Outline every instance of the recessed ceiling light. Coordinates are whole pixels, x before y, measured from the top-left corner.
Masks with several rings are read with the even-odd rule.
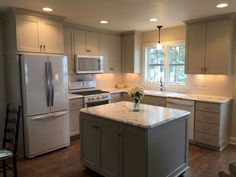
[[[223,8],[228,6],[228,4],[226,3],[219,3],[221,4],[217,4],[216,7],[219,8]]]
[[[151,22],[156,22],[158,20],[156,18],[152,18],[148,20]]]
[[[108,24],[108,21],[104,20],[100,21],[101,24]]]
[[[41,9],[44,11],[49,12],[53,11],[53,9],[48,7],[45,7]]]

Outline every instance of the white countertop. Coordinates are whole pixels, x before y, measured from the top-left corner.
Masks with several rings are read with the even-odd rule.
[[[132,125],[139,127],[146,128],[151,128],[164,124],[168,122],[179,118],[190,114],[190,112],[186,111],[168,108],[142,104],[140,106],[141,109],[140,112],[133,112],[133,103],[131,102],[122,101],[122,102],[107,104],[94,107],[84,108],[80,110],[82,112],[97,116],[108,119]]]
[[[232,97],[215,96],[207,95],[195,94],[181,93],[173,92],[159,91],[145,90],[144,93],[146,95],[154,96],[158,96],[170,98],[186,99],[187,100],[201,101],[215,103],[223,103],[229,101],[233,99]]]
[[[166,91],[147,90],[144,90],[144,94],[147,95],[152,96],[156,96],[170,98],[186,99],[187,100],[201,101],[215,103],[224,103],[233,99],[232,97],[216,96],[208,95],[198,94],[186,93],[182,93]],[[113,88],[115,89],[106,89],[111,93],[115,93],[128,92],[129,88],[119,89]]]
[[[72,99],[83,98],[83,95],[73,94],[69,94],[69,97],[67,98]]]

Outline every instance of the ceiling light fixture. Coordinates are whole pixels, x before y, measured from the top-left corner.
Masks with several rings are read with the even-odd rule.
[[[215,6],[218,8],[224,8],[228,6],[228,4],[226,3],[220,3]]]
[[[53,9],[48,7],[45,7],[41,9],[44,11],[49,12],[53,11]]]
[[[158,50],[162,50],[162,45],[160,41],[160,36],[161,28],[164,26],[157,26],[157,27],[159,31],[159,35],[158,42],[156,46],[157,51]]]
[[[157,20],[157,18],[152,18],[148,20],[151,22],[156,22]]]
[[[104,20],[100,21],[101,24],[108,24],[108,21]]]

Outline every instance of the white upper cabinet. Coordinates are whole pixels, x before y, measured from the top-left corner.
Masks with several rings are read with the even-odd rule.
[[[63,26],[61,23],[49,20],[43,20],[42,23],[42,41],[44,52],[49,53],[64,53],[64,48],[63,31]]]
[[[186,73],[189,74],[232,74],[233,49],[234,31],[234,16],[231,14],[224,15],[195,20],[188,21],[186,22],[187,26],[186,47]]]
[[[197,24],[188,25],[187,28],[186,47],[186,73],[191,74],[198,74],[203,72],[203,67],[205,64],[205,49],[206,29],[206,24],[202,23],[195,23]]]
[[[73,28],[65,27],[64,30],[64,50],[66,57],[67,55],[68,63],[68,73],[69,75],[74,74],[74,55],[75,57],[74,50],[74,32]]]
[[[206,50],[206,73],[215,74],[229,74],[231,71],[231,64],[233,54],[232,53],[233,49],[232,48],[232,39],[232,29],[233,25],[231,20],[229,19],[222,19],[224,20],[213,21],[208,23],[207,26]]]
[[[122,37],[122,72],[127,73],[141,73],[141,43],[142,33],[138,32],[130,32],[126,33],[123,33],[121,39]]]
[[[102,57],[103,55],[104,63],[104,72],[109,73],[117,73],[121,71],[121,39],[120,35],[101,34],[100,33],[99,40],[99,53]]]
[[[50,15],[46,16],[45,14],[19,9],[15,9],[13,8],[3,13],[2,23],[3,23],[2,29],[4,34],[3,40],[6,45],[4,48],[4,53],[20,52],[47,53],[64,54],[63,28],[63,24],[60,17]]]
[[[17,15],[16,18],[16,25],[17,49],[18,51],[35,52],[41,52],[42,48],[41,25],[40,19],[36,17],[27,15]]]
[[[87,32],[86,35],[87,49],[89,53],[89,54],[94,55],[98,55],[99,53],[99,34],[95,32]]]
[[[104,72],[106,73],[110,72],[110,51],[109,53],[110,49],[110,35],[106,34],[100,34],[99,39],[99,47],[100,45],[99,51],[99,55],[103,56],[103,58],[104,64],[103,62]]]
[[[115,72],[113,73],[121,72],[121,36],[119,35],[110,35],[110,71]]]
[[[75,50],[76,54],[85,55],[99,55],[99,34],[95,32],[91,32],[80,30],[76,30],[75,33]]]

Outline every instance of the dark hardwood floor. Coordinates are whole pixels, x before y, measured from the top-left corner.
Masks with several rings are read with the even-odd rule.
[[[90,170],[84,168],[80,161],[79,140],[73,140],[70,147],[47,154],[30,160],[20,160],[18,164],[18,171],[19,177],[102,177],[95,173]],[[236,146],[230,145],[228,146],[221,152],[212,151],[207,149],[192,145],[189,145],[189,164],[190,168],[186,171],[185,177],[217,177],[218,172],[222,170],[228,171],[228,164],[234,160],[236,160]],[[10,173],[9,171],[9,176],[13,176]]]

